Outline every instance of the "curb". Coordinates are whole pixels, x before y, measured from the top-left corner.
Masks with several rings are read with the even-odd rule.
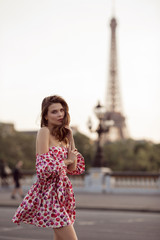
[[[124,208],[114,208],[110,207],[112,208],[106,207],[76,207],[77,210],[89,210],[94,211],[92,210],[97,211],[111,211],[126,212],[137,212],[141,213],[139,212],[144,213],[155,213],[159,214],[160,212],[160,211],[158,208],[157,210],[155,209],[151,210],[153,209],[138,209],[134,208],[136,209]]]

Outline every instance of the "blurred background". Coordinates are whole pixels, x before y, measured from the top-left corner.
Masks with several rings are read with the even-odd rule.
[[[108,146],[104,146],[105,152],[106,165],[114,170],[159,171],[160,162],[159,158],[160,144],[160,110],[159,106],[160,72],[159,64],[160,54],[160,14],[160,4],[159,0],[132,1],[124,0],[118,1],[94,0],[83,1],[75,0],[46,1],[36,0],[32,1],[18,0],[13,1],[7,0],[0,0],[0,28],[1,32],[0,45],[0,125],[0,157],[7,161],[11,169],[18,160],[24,160],[24,168],[29,169],[34,168],[35,146],[35,136],[40,124],[40,108],[42,99],[47,95],[58,94],[65,98],[70,107],[71,125],[75,130],[76,140],[79,148],[85,156],[88,167],[91,163],[95,149],[94,142],[97,138],[96,134],[89,131],[87,126],[88,118],[92,117],[92,127],[96,129],[98,122],[93,110],[99,100],[104,107],[107,102],[107,93],[109,88],[111,61],[111,34],[110,20],[115,17],[117,25],[116,30],[116,71],[118,78],[117,88],[121,96],[121,106],[119,111],[125,118],[125,124],[129,135],[125,138],[126,144],[116,139]]]
[[[35,144],[37,131],[40,127],[40,121],[41,103],[44,97],[56,94],[61,96],[68,102],[71,118],[71,125],[75,140],[76,146],[85,158],[86,166],[86,172],[79,176],[70,176],[76,196],[78,219],[75,225],[76,230],[81,239],[101,239],[128,240],[137,239],[158,240],[160,235],[159,227],[160,166],[160,69],[159,65],[160,59],[160,0],[154,0],[65,0],[0,0],[0,154],[0,210],[1,214],[0,231],[0,239],[23,239],[27,236],[36,239],[52,238],[52,232],[44,232],[44,229],[38,230],[29,226],[14,227],[10,220],[25,194],[36,179],[35,162]],[[20,182],[19,195],[17,199],[14,185],[15,172],[19,174]]]

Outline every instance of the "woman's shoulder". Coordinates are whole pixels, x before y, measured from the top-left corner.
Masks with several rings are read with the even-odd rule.
[[[37,135],[37,140],[42,140],[40,139],[44,140],[49,139],[50,133],[49,129],[46,127],[42,127],[42,128],[38,130]]]
[[[39,130],[37,134],[36,145],[36,153],[38,154],[47,153],[49,149],[49,142],[50,132],[48,128],[47,127],[43,127],[40,129]]]
[[[43,126],[45,127],[40,128],[37,133],[37,136],[41,136],[48,135],[49,137],[50,132],[48,128],[49,127]]]

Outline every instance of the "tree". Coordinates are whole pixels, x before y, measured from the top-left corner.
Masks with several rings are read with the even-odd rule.
[[[35,136],[33,135],[28,135],[23,133],[17,132],[16,132],[12,135],[4,135],[6,136],[0,135],[0,158],[4,159],[12,169],[15,165],[19,160],[22,160],[24,162],[24,166],[22,166],[26,169],[31,169],[35,168]]]
[[[76,132],[74,135],[75,144],[78,150],[83,156],[85,160],[86,167],[86,171],[87,170],[91,167],[92,161],[94,154],[94,142],[89,138],[85,135],[79,132]]]
[[[150,142],[144,141],[136,141],[132,139],[130,139],[123,141],[119,141],[111,143],[106,143],[104,146],[105,166],[109,167],[114,171],[151,171],[156,172],[160,170],[160,144],[155,144]]]

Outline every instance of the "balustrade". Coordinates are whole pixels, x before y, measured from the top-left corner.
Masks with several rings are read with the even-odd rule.
[[[160,174],[158,173],[152,174],[154,173],[144,173],[140,172],[136,173],[132,172],[113,172],[109,173],[104,173],[102,180],[100,184],[102,185],[102,192],[109,193],[160,193]],[[89,173],[85,173],[87,174],[79,175],[68,175],[72,183],[74,190],[78,192],[89,192],[94,191],[94,186],[92,186],[92,180]],[[32,172],[23,172],[23,177],[21,180],[23,188],[26,190],[36,181],[36,175],[34,171],[30,171]],[[8,184],[13,187],[13,180],[11,176],[8,179]],[[95,191],[96,193],[96,188]]]

